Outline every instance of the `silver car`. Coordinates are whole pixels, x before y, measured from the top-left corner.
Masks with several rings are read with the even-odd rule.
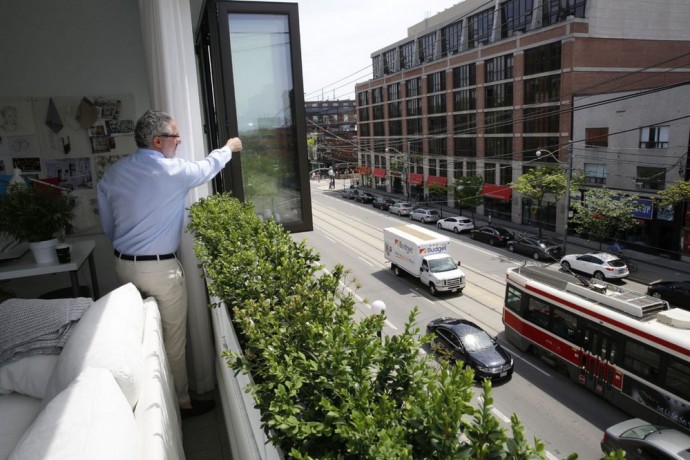
[[[690,459],[690,435],[674,429],[651,424],[641,419],[637,418],[618,423],[606,429],[601,444],[601,448],[604,453],[608,453],[623,450],[626,454],[626,458],[635,459]]]
[[[437,222],[437,227],[440,229],[453,231],[455,234],[465,231],[469,231],[475,228],[474,223],[471,219],[467,217],[458,216],[456,217],[449,217],[441,219]]]
[[[389,212],[396,214],[400,216],[409,216],[413,208],[409,202],[396,202],[389,207]]]
[[[418,220],[423,223],[436,223],[440,219],[440,215],[438,211],[434,209],[427,209],[419,208],[413,210],[409,215],[412,220]]]

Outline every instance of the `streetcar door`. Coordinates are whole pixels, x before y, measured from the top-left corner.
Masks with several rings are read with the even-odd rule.
[[[580,374],[578,382],[600,396],[605,396],[610,389],[615,375],[615,369],[612,364],[615,362],[615,344],[611,336],[604,331],[593,327],[588,327],[584,329],[583,342],[583,346],[581,350],[581,358]]]

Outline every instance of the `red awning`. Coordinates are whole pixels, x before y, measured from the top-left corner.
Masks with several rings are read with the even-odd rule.
[[[511,200],[512,189],[507,185],[500,185],[485,183],[482,188],[481,193],[484,197],[498,200],[507,201]]]
[[[386,170],[381,168],[374,168],[373,171],[373,176],[376,177],[381,178],[386,177]]]
[[[408,177],[409,179],[409,183],[412,185],[421,185],[423,182],[423,174],[419,173],[409,173]]]
[[[445,186],[447,185],[447,177],[439,176],[428,176],[427,181],[427,185],[438,184],[436,185]]]
[[[364,175],[366,175],[370,173],[371,169],[370,167],[366,166],[358,166],[357,169],[359,174]]]

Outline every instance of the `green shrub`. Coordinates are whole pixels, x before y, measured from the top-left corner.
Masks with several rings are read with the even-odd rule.
[[[533,446],[524,440],[522,427],[515,416],[512,421],[513,437],[509,438],[490,411],[492,401],[490,383],[484,382],[482,407],[476,408],[470,404],[473,394],[473,372],[444,362],[435,363],[420,354],[420,346],[429,339],[418,340],[419,331],[415,326],[416,308],[411,314],[403,331],[395,336],[377,338],[384,320],[381,314],[354,321],[355,299],[343,286],[352,282],[342,265],[329,272],[319,264],[319,256],[303,242],[298,244],[279,224],[256,217],[253,208],[226,195],[215,195],[192,206],[190,228],[196,239],[196,253],[208,277],[211,294],[220,297],[232,310],[232,320],[242,339],[244,354],[226,354],[228,364],[234,370],[252,374],[254,382],[251,391],[261,415],[262,425],[271,442],[291,457],[301,459],[430,458],[513,459],[545,458],[544,446],[537,440]]]

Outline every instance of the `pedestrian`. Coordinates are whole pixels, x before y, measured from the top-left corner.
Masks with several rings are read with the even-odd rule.
[[[216,176],[234,155],[243,150],[240,138],[230,138],[222,148],[214,150],[202,161],[189,161],[174,157],[181,138],[176,122],[171,116],[163,112],[149,110],[135,123],[134,136],[138,150],[109,167],[97,185],[99,216],[104,232],[114,246],[116,274],[122,283],[132,282],[145,297],[152,296],[157,300],[161,315],[164,344],[172,373],[182,417],[200,415],[213,409],[215,402],[190,399],[185,357],[187,309],[187,295],[184,274],[176,254],[180,243],[185,212],[185,199],[189,190],[206,183]]]

